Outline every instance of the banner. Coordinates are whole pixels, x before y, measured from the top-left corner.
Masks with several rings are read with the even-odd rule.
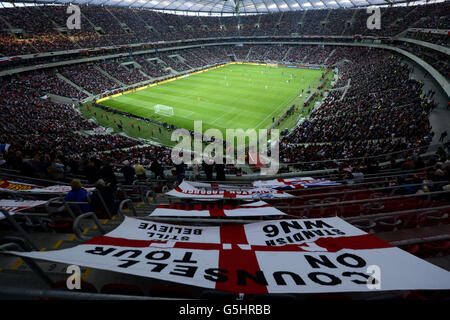
[[[279,220],[240,225],[204,227],[164,224],[126,217],[123,223],[113,231],[104,236],[94,238],[84,244],[67,249],[43,252],[8,252],[18,256],[77,265],[169,281],[205,288],[248,294],[285,293],[357,292],[429,289],[450,289],[450,273],[432,264],[420,259],[352,226],[339,218]]]
[[[1,199],[0,202],[0,208],[5,209],[11,214],[27,209],[42,205],[43,205],[48,201],[34,200],[23,200],[19,201],[7,199]],[[0,220],[4,219],[6,217],[0,211]]]
[[[11,191],[25,191],[36,188],[37,186],[35,185],[17,182],[13,181],[3,180],[0,179],[0,190]]]
[[[228,217],[261,216],[281,216],[286,214],[263,201],[256,202],[245,204],[238,206],[223,205],[222,207],[219,207],[215,204],[207,206],[209,209],[201,209],[196,207],[202,207],[199,205],[195,205],[191,209],[188,204],[183,203],[177,204],[160,205],[148,216],[161,216],[184,217]]]
[[[309,177],[296,177],[298,178],[281,179],[277,179],[261,181],[261,180],[252,182],[254,187],[275,189],[278,190],[301,189],[305,188],[329,186],[340,185],[340,183],[325,179],[317,179]]]
[[[225,186],[217,185],[217,188],[207,187],[196,187],[189,182],[184,181],[177,187],[165,194],[168,195],[180,198],[210,199],[237,199],[254,200],[259,199],[282,198],[293,197],[292,195],[282,192],[282,191],[265,188],[245,188]]]
[[[71,186],[63,185],[58,185],[45,187],[41,187],[36,185],[23,183],[19,182],[4,180],[0,180],[0,191],[9,191],[39,193],[46,193],[65,194],[71,191]],[[96,189],[93,187],[88,188],[84,188],[88,191],[92,191]]]

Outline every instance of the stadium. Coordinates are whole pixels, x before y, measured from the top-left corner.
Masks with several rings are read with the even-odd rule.
[[[70,1],[37,0],[0,2],[0,300],[85,300],[206,301],[232,301],[249,304],[325,300],[448,301],[450,297],[450,158],[449,154],[450,94],[450,1],[342,0],[177,0]]]

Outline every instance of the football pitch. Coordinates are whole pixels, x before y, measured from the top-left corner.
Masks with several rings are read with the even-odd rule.
[[[174,125],[178,127],[194,130],[194,120],[202,120],[203,129],[216,128],[225,133],[225,129],[252,129],[269,128],[273,125],[273,118],[277,121],[293,104],[300,105],[309,95],[308,90],[314,91],[320,83],[323,70],[259,66],[261,65],[233,64],[193,75],[100,102],[101,104],[120,111]],[[173,111],[173,115],[155,112],[155,105],[169,106]]]

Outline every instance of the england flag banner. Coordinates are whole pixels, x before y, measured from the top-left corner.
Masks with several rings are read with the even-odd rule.
[[[281,216],[286,214],[263,201],[259,201],[257,202],[249,203],[238,206],[224,205],[220,208],[217,204],[210,205],[205,209],[197,208],[201,205],[195,205],[191,209],[188,204],[180,203],[175,204],[159,205],[149,216],[183,217],[249,217],[253,216],[257,217],[264,216]]]
[[[297,178],[281,179],[265,180],[253,181],[253,187],[263,188],[267,188],[279,190],[302,189],[306,188],[317,187],[329,186],[340,185],[340,183],[333,181],[325,179],[317,179],[310,177],[299,177]]]
[[[282,191],[265,188],[240,188],[234,187],[234,189],[227,188],[222,190],[221,185],[217,185],[217,188],[201,187],[192,185],[190,182],[183,181],[178,187],[166,193],[166,195],[181,198],[208,199],[232,199],[255,200],[260,199],[283,198],[293,197],[292,195],[282,192]]]
[[[63,185],[58,185],[43,187],[37,185],[18,182],[5,180],[0,180],[0,190],[14,192],[19,192],[42,193],[46,193],[65,194],[71,191],[71,186]],[[86,191],[92,191],[96,189],[93,187],[86,187]]]
[[[19,256],[61,263],[78,265],[206,288],[246,294],[289,293],[359,292],[430,289],[450,289],[450,276],[449,272],[410,254],[358,229],[339,218],[276,220],[240,225],[206,227],[165,224],[126,217],[123,223],[113,231],[72,248],[43,252],[7,252]]]
[[[0,202],[0,208],[7,210],[10,215],[23,210],[28,209],[42,205],[43,205],[48,201],[36,200],[20,200],[1,199]],[[0,212],[0,220],[1,220],[5,218],[4,214]]]
[[[0,180],[0,190],[7,191],[25,191],[33,189],[37,187],[36,185],[23,183],[12,181],[4,180]]]

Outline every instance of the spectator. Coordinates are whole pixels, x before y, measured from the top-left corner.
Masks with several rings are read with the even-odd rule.
[[[204,161],[203,161],[202,165],[203,169],[205,172],[207,181],[212,181],[213,165],[211,164],[209,164]]]
[[[145,180],[146,178],[146,171],[144,167],[139,163],[135,163],[133,166],[137,179],[141,180]]]
[[[74,213],[78,212],[79,213],[84,213],[90,211],[90,207],[88,203],[89,203],[88,194],[87,190],[83,188],[82,187],[81,181],[78,179],[73,179],[71,182],[71,191],[69,191],[65,197],[65,201],[70,202],[83,202],[87,204],[71,205],[70,206],[71,210],[75,212]]]
[[[164,172],[163,168],[159,162],[155,157],[152,161],[150,169],[154,174],[156,179],[159,177],[162,179],[164,179]]]
[[[91,208],[95,211],[101,211],[103,214],[103,216],[107,216],[107,213],[105,209],[104,204],[106,205],[108,209],[111,215],[116,215],[119,207],[119,201],[115,199],[115,194],[117,189],[112,185],[109,184],[107,185],[104,180],[100,179],[95,184],[96,189],[93,193],[91,197],[91,203],[90,201]],[[103,199],[103,203],[100,198],[99,193]]]
[[[125,185],[132,185],[135,179],[135,169],[131,166],[129,161],[127,160],[126,159],[123,163],[125,166],[120,170],[123,175],[125,181],[124,182]]]
[[[108,161],[106,161],[101,167],[98,175],[99,179],[103,179],[105,182],[106,183],[115,186],[117,185],[117,179],[110,162]]]
[[[176,173],[178,184],[181,184],[183,182],[185,175],[185,169],[186,165],[182,160],[181,163],[180,163],[175,166],[176,168]]]
[[[223,160],[222,163],[217,163],[215,164],[216,170],[216,180],[221,181],[225,181],[225,170],[224,172],[225,167],[224,162],[226,160]]]

